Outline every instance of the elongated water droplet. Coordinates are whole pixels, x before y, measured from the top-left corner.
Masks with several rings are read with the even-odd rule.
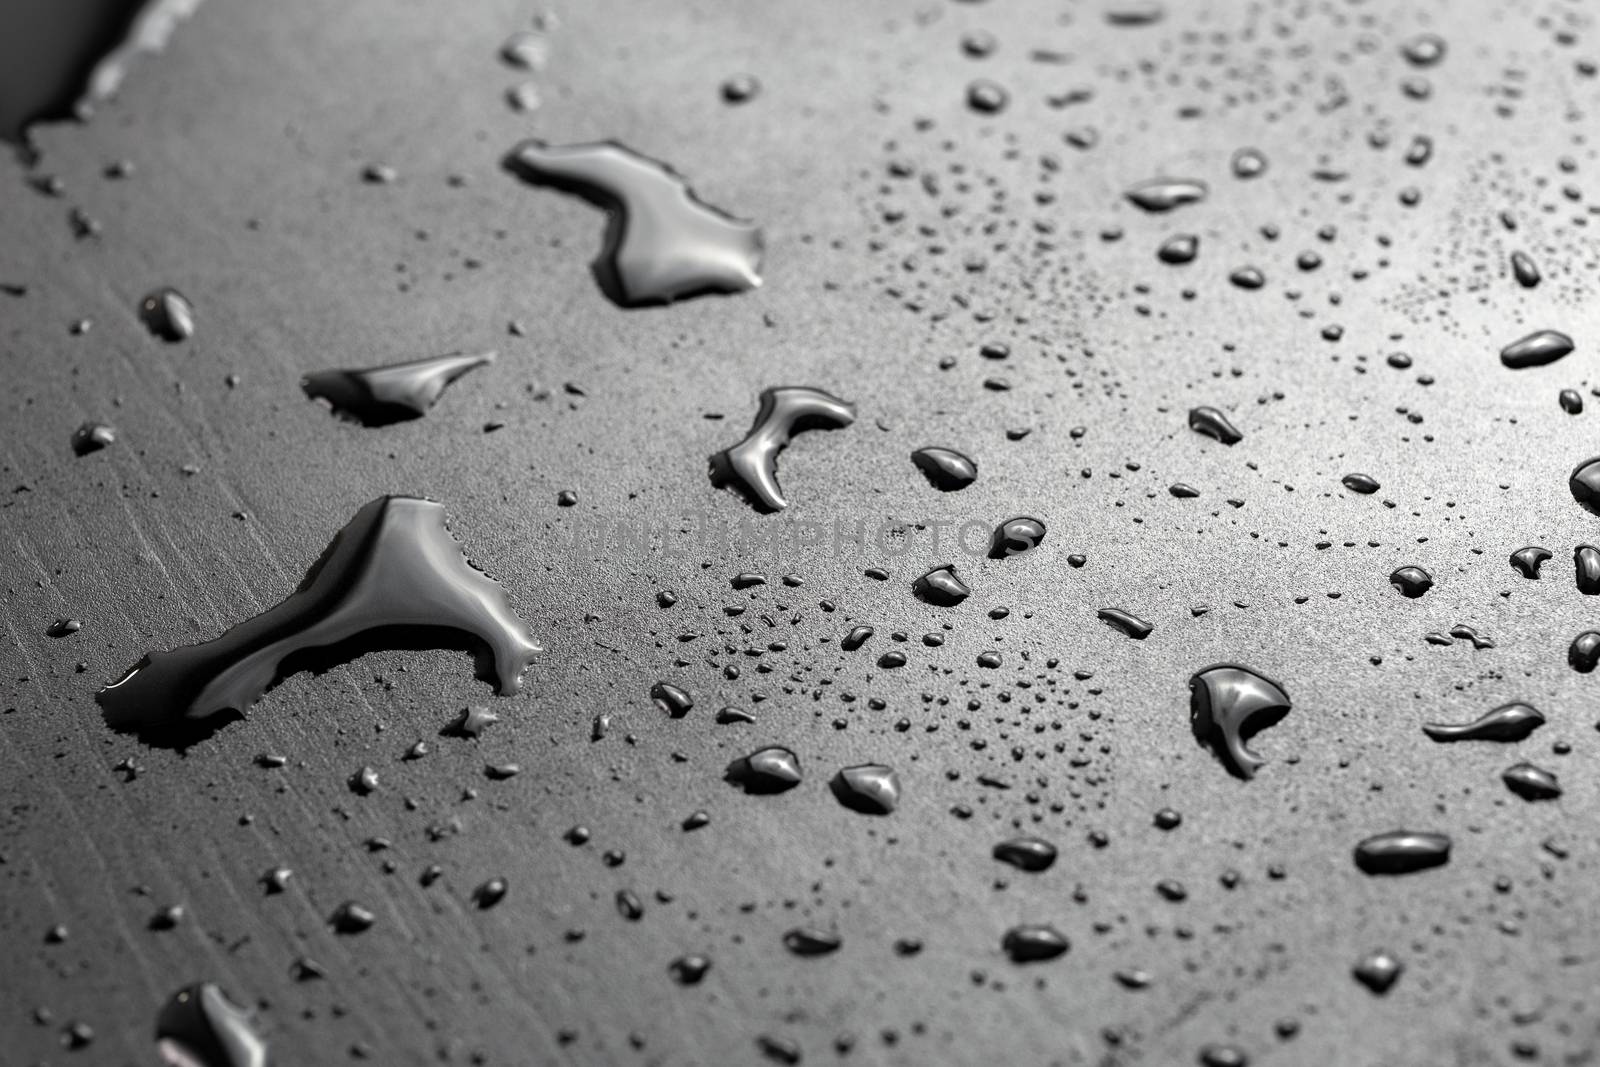
[[[853,406],[821,390],[809,387],[777,387],[763,391],[755,421],[745,438],[730,448],[713,456],[710,463],[710,477],[715,486],[734,489],[760,510],[777,511],[787,507],[776,473],[776,457],[789,443],[793,434],[812,429],[834,429],[852,425],[855,415]]]
[[[1183,205],[1197,203],[1206,197],[1208,189],[1205,183],[1197,180],[1156,178],[1138,183],[1126,190],[1124,195],[1132,203],[1146,212],[1161,213]]]
[[[1248,668],[1232,664],[1218,664],[1201,670],[1191,677],[1191,726],[1198,741],[1213,748],[1229,768],[1243,778],[1252,778],[1265,761],[1246,746],[1246,738],[1281,719],[1292,708],[1289,696],[1277,683]]]
[[[1001,946],[1013,962],[1020,963],[1044,961],[1058,957],[1067,952],[1070,946],[1069,940],[1052,926],[1040,924],[1025,924],[1012,927],[1005,932]]]
[[[1027,872],[1039,872],[1047,869],[1053,865],[1059,855],[1056,846],[1039,837],[1023,836],[1002,841],[994,846],[992,854],[995,859]]]
[[[1153,630],[1153,625],[1142,619],[1122,609],[1116,608],[1100,608],[1097,614],[1099,619],[1127,636],[1136,640],[1144,640]]]
[[[1460,724],[1431,723],[1424,725],[1423,730],[1430,738],[1438,742],[1477,741],[1513,742],[1523,740],[1546,721],[1544,715],[1531,705],[1519,702],[1498,706],[1470,723]]]
[[[842,939],[836,934],[813,927],[798,927],[785,932],[782,938],[785,948],[796,956],[808,957],[826,955],[838,950],[842,945]]]
[[[1224,413],[1214,407],[1202,406],[1191,409],[1188,416],[1188,425],[1191,430],[1213,438],[1226,445],[1233,445],[1243,439],[1243,434],[1235,427]]]
[[[214,983],[202,982],[184,987],[171,997],[158,1016],[156,1028],[158,1051],[165,1062],[183,1067],[266,1067],[268,1060],[268,1044],[255,1032],[248,1012],[234,1002]]]
[[[1541,274],[1534,260],[1527,253],[1520,251],[1515,251],[1510,258],[1514,277],[1523,288],[1534,288],[1541,282]]]
[[[497,357],[493,351],[474,355],[450,355],[362,369],[332,369],[310,373],[301,380],[301,387],[308,397],[326,400],[337,414],[369,427],[377,427],[422,417],[433,407],[448,386],[472,370],[490,364]]]
[[[841,641],[841,648],[845,651],[854,651],[860,648],[875,632],[873,627],[867,626],[856,626],[849,631]]]
[[[1570,337],[1558,331],[1546,329],[1532,333],[1506,346],[1501,352],[1501,361],[1507,367],[1513,369],[1523,369],[1550,364],[1573,351],[1574,343]]]
[[[661,303],[710,292],[736,293],[759,286],[763,238],[758,226],[732,217],[698,199],[682,177],[669,167],[613,142],[555,147],[534,139],[517,145],[505,158],[505,167],[527,183],[552,186],[576,193],[608,211],[611,216],[603,249],[593,268],[605,294],[624,307]]]
[[[1343,476],[1341,481],[1345,488],[1351,491],[1365,495],[1377,492],[1380,486],[1376,479],[1369,475],[1361,473],[1354,473]]]
[[[937,447],[926,447],[911,453],[912,462],[922,471],[933,486],[944,492],[958,491],[973,483],[977,476],[976,466],[973,460],[961,453],[952,449]]]
[[[471,566],[445,525],[443,507],[435,502],[406,497],[383,497],[369,503],[338,533],[296,591],[278,605],[234,627],[210,642],[147,655],[120,679],[96,694],[106,720],[114,728],[158,735],[164,728],[209,731],[200,721],[227,711],[242,715],[286,670],[343,662],[370,649],[367,642],[428,641],[424,647],[439,647],[442,630],[469,639],[491,655],[498,691],[516,693],[521,674],[539,649],[497,583]]]
[[[1512,766],[1503,773],[1502,779],[1509,789],[1524,799],[1532,801],[1557,799],[1562,793],[1562,789],[1555,774],[1530,763],[1522,762]]]
[[[1361,841],[1354,850],[1355,863],[1364,873],[1389,875],[1410,873],[1445,864],[1449,858],[1452,842],[1448,836],[1440,833],[1397,830],[1372,836]]]

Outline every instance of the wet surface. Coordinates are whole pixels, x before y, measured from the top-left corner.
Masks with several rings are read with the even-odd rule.
[[[1593,804],[1597,467],[1591,290],[1596,31],[1578,6],[911,3],[649,12],[608,0],[538,10],[467,4],[447,17],[377,2],[225,4],[212,0],[87,123],[39,124],[33,164],[6,158],[0,214],[0,355],[6,366],[0,568],[7,575],[0,697],[0,926],[7,1063],[152,1063],[161,1037],[220,1042],[230,1015],[169,1016],[175,990],[222,989],[278,1063],[1330,1063],[1579,1062],[1596,1047]],[[273,611],[362,505],[390,494],[439,500],[452,536],[544,646],[513,694],[493,694],[463,648],[383,641],[281,676],[243,718],[177,749],[110,728],[94,693],[151,650],[200,646]],[[621,145],[679,205],[698,203],[731,239],[631,291],[620,286],[624,204],[593,175],[547,188],[506,171],[506,152],[535,135],[546,145]],[[370,430],[338,423],[300,390],[305,376],[434,353],[499,351],[418,417]],[[759,436],[739,479],[708,479],[708,460],[739,445],[771,386],[803,383],[848,406],[848,426]],[[1031,516],[1049,531],[1024,552],[990,558],[994,532]],[[128,712],[163,719],[197,705],[164,689]],[[1247,664],[1253,681],[1197,680],[1207,664]],[[917,580],[948,565],[956,590]]]

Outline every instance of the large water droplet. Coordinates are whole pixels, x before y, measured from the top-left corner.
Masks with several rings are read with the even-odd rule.
[[[971,592],[970,588],[964,584],[956,574],[952,565],[943,565],[930,570],[915,580],[912,587],[914,595],[926,602],[941,606],[954,606],[964,600]]]
[[[472,566],[446,528],[441,504],[410,497],[382,497],[365,505],[333,540],[294,593],[278,605],[234,627],[213,641],[148,654],[119,680],[96,694],[107,722],[117,729],[138,731],[157,741],[164,731],[178,730],[166,739],[179,744],[196,732],[211,732],[201,721],[224,712],[243,713],[287,672],[343,662],[375,647],[404,647],[419,641],[422,647],[453,647],[443,637],[467,638],[491,655],[498,691],[516,693],[521,673],[539,649],[499,585]]]
[[[604,247],[593,269],[604,292],[623,307],[662,303],[710,292],[736,293],[759,286],[763,239],[759,228],[699,201],[682,177],[667,166],[613,142],[556,147],[537,140],[526,140],[505,157],[505,167],[527,183],[558,187],[584,197],[611,213]]]
[[[1266,762],[1246,746],[1247,737],[1280,720],[1292,708],[1289,696],[1277,683],[1246,667],[1230,664],[1219,664],[1201,670],[1190,678],[1191,698],[1191,725],[1197,740],[1212,747],[1234,773],[1248,780]]]
[[[1430,590],[1434,584],[1431,574],[1423,568],[1414,565],[1400,567],[1391,573],[1389,581],[1404,597],[1411,599],[1420,598]]]
[[[737,444],[711,457],[710,474],[713,485],[734,489],[760,510],[777,511],[788,506],[776,477],[776,457],[796,433],[811,429],[831,429],[849,426],[854,420],[854,406],[821,390],[809,387],[778,387],[763,391],[755,420],[749,433]]]
[[[1040,924],[1025,924],[1011,927],[1003,936],[1002,947],[1013,962],[1021,963],[1042,961],[1055,958],[1067,952],[1070,946],[1069,940],[1052,926]]]
[[[1558,331],[1546,329],[1532,333],[1506,346],[1501,352],[1501,361],[1507,368],[1522,369],[1546,365],[1560,359],[1574,350],[1574,343],[1570,337]]]
[[[1586,510],[1594,514],[1600,514],[1600,457],[1584,461],[1574,468],[1569,477],[1569,489],[1574,499]]]
[[[1024,871],[1038,872],[1048,869],[1057,859],[1058,849],[1043,838],[1024,836],[1005,840],[995,845],[992,853],[994,858]]]
[[[1004,559],[1030,550],[1042,542],[1046,533],[1046,527],[1042,520],[1029,516],[1017,516],[1003,522],[992,532],[988,556],[992,559]]]
[[[803,780],[798,756],[789,749],[779,746],[769,746],[733,761],[727,768],[725,779],[743,788],[746,792],[754,794],[768,794],[782,792],[799,784]]]
[[[1553,556],[1550,550],[1536,546],[1527,546],[1512,553],[1510,557],[1510,565],[1525,578],[1535,580],[1539,579],[1539,571],[1542,563]]]
[[[1556,799],[1562,794],[1562,789],[1555,774],[1525,761],[1506,769],[1501,778],[1509,789],[1524,799],[1532,801]]]

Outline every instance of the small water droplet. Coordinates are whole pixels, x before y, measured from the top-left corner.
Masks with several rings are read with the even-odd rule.
[[[1382,995],[1387,992],[1399,978],[1404,968],[1402,963],[1387,952],[1375,951],[1361,958],[1353,969],[1353,974],[1356,979],[1374,993]]]
[[[1136,640],[1144,640],[1153,630],[1153,625],[1142,619],[1122,609],[1116,608],[1100,608],[1096,614],[1099,619],[1127,636]]]
[[[1205,183],[1197,180],[1157,178],[1138,183],[1126,190],[1124,195],[1134,205],[1148,212],[1162,213],[1179,206],[1200,202],[1207,196],[1208,188]]]
[[[976,466],[973,460],[961,453],[952,449],[937,447],[926,447],[911,453],[912,462],[923,472],[934,487],[945,492],[958,491],[973,483],[977,476]]]
[[[1045,537],[1046,527],[1042,520],[1029,516],[1017,516],[1003,522],[992,532],[988,554],[990,559],[1005,559],[1028,551],[1040,544]]]
[[[1353,492],[1366,495],[1378,492],[1380,485],[1377,480],[1369,475],[1361,473],[1352,473],[1344,476],[1341,480],[1343,486]]]
[[[1038,872],[1046,870],[1054,864],[1058,855],[1057,847],[1040,837],[1023,836],[1002,841],[994,846],[992,854],[995,859],[1027,872]]]
[[[831,784],[832,791],[842,805],[864,814],[885,815],[892,813],[899,803],[901,788],[897,773],[891,768],[882,764],[864,764],[845,768],[838,772]]]
[[[1191,430],[1212,438],[1226,445],[1233,445],[1242,440],[1244,435],[1232,423],[1224,413],[1214,407],[1200,406],[1191,409],[1188,415],[1188,425]]]
[[[1044,961],[1058,957],[1067,952],[1070,946],[1069,940],[1052,926],[1040,924],[1023,924],[1007,929],[1002,940],[1002,948],[1013,962],[1020,963]]]
[[[139,312],[141,320],[151,333],[169,343],[175,343],[192,338],[195,329],[194,308],[187,298],[176,290],[169,287],[155,290],[146,296],[140,303]]]

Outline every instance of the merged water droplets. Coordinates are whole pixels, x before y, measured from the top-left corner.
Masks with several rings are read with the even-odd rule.
[[[1542,564],[1553,556],[1548,549],[1536,546],[1529,546],[1517,550],[1510,555],[1511,566],[1525,578],[1535,580],[1539,579],[1539,571]]]
[[[377,427],[422,417],[433,407],[448,386],[472,370],[492,363],[497,355],[493,351],[472,355],[449,355],[363,369],[333,369],[311,373],[302,378],[301,387],[308,397],[326,400],[336,413],[369,427]]]
[[[174,1067],[267,1067],[269,1046],[254,1030],[249,1013],[231,1000],[216,984],[201,982],[179,989],[161,1010],[156,1023],[157,1050],[164,1062]]]
[[[1252,778],[1265,761],[1245,745],[1248,737],[1282,719],[1291,708],[1290,697],[1279,684],[1246,667],[1232,664],[1219,664],[1200,670],[1191,679],[1191,724],[1197,740],[1213,748],[1231,770],[1245,779]]]
[[[195,330],[194,308],[187,298],[175,289],[168,287],[155,290],[142,299],[139,306],[140,319],[152,334],[169,343],[176,343],[191,338]]]
[[[811,429],[835,429],[849,426],[855,418],[854,406],[821,390],[809,387],[778,387],[763,391],[755,420],[749,433],[737,444],[713,456],[710,463],[710,476],[714,485],[734,489],[760,510],[777,511],[788,506],[777,480],[776,457],[789,443],[794,434]]]
[[[620,305],[629,307],[667,302],[711,292],[737,293],[759,286],[763,239],[759,228],[704,203],[696,197],[683,178],[666,165],[612,142],[557,147],[538,140],[527,140],[516,146],[505,158],[506,169],[530,184],[554,186],[583,196],[611,213],[604,247],[593,268],[604,292]]]
[[[1544,715],[1531,705],[1519,701],[1498,706],[1470,723],[1458,724],[1428,723],[1422,727],[1427,736],[1438,742],[1477,741],[1513,742],[1523,740],[1546,721]]]
[[[236,626],[210,642],[147,655],[120,679],[96,694],[107,722],[117,729],[143,732],[153,741],[166,729],[192,728],[215,715],[244,712],[284,674],[326,663],[342,662],[368,649],[362,641],[381,641],[380,648],[415,641],[434,648],[465,637],[490,654],[499,692],[516,693],[521,674],[539,649],[497,583],[471,566],[444,524],[444,510],[438,503],[410,497],[382,497],[364,506],[333,540],[294,593],[278,605]]]

